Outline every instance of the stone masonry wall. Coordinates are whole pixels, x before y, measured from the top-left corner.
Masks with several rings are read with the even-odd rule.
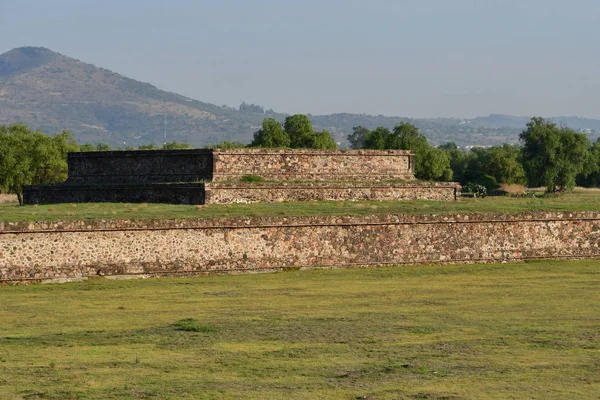
[[[69,203],[99,202],[152,203],[199,204],[205,204],[205,189],[203,183],[179,183],[169,184],[154,183],[131,185],[120,184],[108,185],[85,185],[71,184],[66,187],[58,185],[42,185],[29,187],[24,192],[24,204],[46,204]]]
[[[213,163],[213,155],[212,150],[202,149],[192,149],[188,150],[149,150],[68,153],[68,176],[67,184],[91,184],[95,185],[104,184],[141,183],[164,182],[197,182],[201,180],[208,180],[212,179]]]
[[[212,204],[273,202],[290,201],[361,201],[365,200],[380,201],[405,200],[430,200],[447,201],[456,200],[461,188],[460,184],[448,182],[380,183],[371,182],[341,183],[306,182],[248,183],[234,182],[232,183],[209,183],[205,184],[206,192],[206,204]]]
[[[0,223],[0,281],[69,279],[99,275],[185,275],[269,271],[290,267],[303,268],[415,264],[431,262],[443,263],[508,261],[543,258],[600,258],[600,212],[533,212],[529,213],[501,214],[394,215],[347,217],[243,218],[134,221],[81,221]]]
[[[365,181],[386,180],[414,180],[414,166],[413,157],[410,151],[398,150],[321,150],[257,149],[214,149],[214,158],[213,181],[217,182],[238,180],[245,175],[256,175],[268,180],[330,180],[334,181],[353,180]]]

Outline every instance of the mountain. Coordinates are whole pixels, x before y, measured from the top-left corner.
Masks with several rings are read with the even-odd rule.
[[[258,112],[245,112],[198,101],[176,94],[160,90],[153,86],[39,47],[22,47],[0,55],[0,125],[20,121],[48,133],[69,129],[79,142],[103,142],[116,146],[125,144],[134,146],[150,143],[162,143],[164,139],[165,121],[168,134],[167,139],[199,145],[227,140],[250,141],[253,133],[261,123],[266,114]]]
[[[69,129],[80,143],[106,143],[112,146],[138,146],[142,144],[162,144],[166,127],[168,141],[178,140],[198,147],[227,140],[248,143],[264,118],[269,117],[283,120],[286,114],[270,111],[264,112],[262,107],[244,104],[238,109],[203,102],[161,90],[148,83],[144,83],[40,47],[21,47],[0,55],[0,125],[21,121],[48,134]],[[493,145],[507,142],[516,143],[529,118],[495,114],[469,120],[454,118],[417,119],[359,114],[340,113],[329,115],[309,115],[316,129],[328,129],[342,146],[347,144],[345,138],[355,126],[361,125],[371,129],[381,126],[392,128],[401,122],[415,124],[433,145],[453,141],[461,146],[472,145]],[[600,121],[574,117],[558,117],[551,120],[588,133],[591,139],[600,136]]]

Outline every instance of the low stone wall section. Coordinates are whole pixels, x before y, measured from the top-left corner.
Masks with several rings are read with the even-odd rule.
[[[125,185],[121,184],[107,185],[81,185],[73,184],[67,185],[29,186],[24,189],[24,204],[46,204],[69,203],[101,202],[130,203],[164,203],[187,204],[205,204],[205,189],[203,183],[190,183],[168,184],[154,183],[156,184],[139,184]]]
[[[272,149],[215,149],[213,154],[214,158],[213,181],[217,182],[230,181],[235,181],[246,175],[256,175],[268,180],[320,180],[341,181],[356,180],[360,181],[391,180],[414,180],[414,163],[413,156],[410,151],[400,150],[326,150]]]
[[[461,187],[459,183],[437,182],[409,183],[383,183],[367,182],[345,183],[294,182],[260,183],[206,183],[206,204],[246,203],[269,203],[287,201],[356,201],[430,200],[447,201],[456,200],[460,192]]]
[[[600,212],[563,213],[559,212],[531,212],[511,214],[396,215],[341,217],[247,218],[133,221],[81,221],[0,223],[0,281],[42,280],[65,280],[98,275],[136,275],[149,276],[172,275],[191,275],[269,271],[288,268],[321,268],[435,263],[496,262],[546,258],[561,259],[600,258]]]
[[[144,150],[68,153],[68,177],[67,184],[110,184],[168,182],[172,183],[183,182],[195,182],[212,179],[213,165],[213,151],[208,149],[188,149],[184,150]]]

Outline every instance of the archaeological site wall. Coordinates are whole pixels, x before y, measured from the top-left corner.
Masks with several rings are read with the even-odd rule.
[[[195,182],[212,179],[213,167],[213,157],[212,150],[204,149],[191,149],[187,150],[153,150],[86,152],[68,153],[68,177],[67,184],[113,184],[167,182],[177,183],[182,182]]]
[[[379,216],[329,217],[228,218],[210,219],[132,221],[128,220],[0,223],[0,280],[4,282],[34,280],[66,280],[100,275],[153,276],[172,275],[176,276],[267,271],[289,268],[322,268],[437,263],[469,263],[513,261],[544,258],[563,259],[600,258],[600,212],[529,212],[508,214],[383,215]]]
[[[60,185],[41,185],[24,187],[24,203],[29,204],[40,204],[86,202],[152,202],[185,204],[225,203],[226,198],[236,202],[327,200],[405,200],[413,199],[455,200],[460,190],[457,183],[414,182],[414,155],[408,150],[316,150],[294,149],[188,149],[183,150],[116,151],[68,153],[68,182]],[[260,177],[269,183],[244,185],[239,182],[246,176]],[[295,182],[293,187],[285,182]],[[245,192],[233,192],[240,189]]]
[[[409,200],[424,200],[451,201],[456,199],[459,195],[461,188],[460,184],[451,182],[360,182],[355,183],[339,182],[288,182],[266,183],[261,182],[251,183],[234,182],[218,183],[205,183],[206,197],[205,204],[254,203],[269,203],[287,201],[386,201]]]
[[[414,165],[413,156],[410,151],[402,150],[310,150],[288,149],[214,149],[214,158],[213,181],[217,182],[237,180],[246,175],[256,175],[268,180],[284,181],[319,180],[343,181],[414,180]]]

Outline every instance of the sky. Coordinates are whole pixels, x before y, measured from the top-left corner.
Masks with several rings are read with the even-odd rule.
[[[580,116],[600,119],[600,1],[594,0],[154,0],[0,0],[0,53],[22,46],[40,46],[201,101],[236,107],[243,101],[261,105],[279,112],[323,114],[342,112],[422,118],[429,117],[471,118],[492,113],[531,116]]]

